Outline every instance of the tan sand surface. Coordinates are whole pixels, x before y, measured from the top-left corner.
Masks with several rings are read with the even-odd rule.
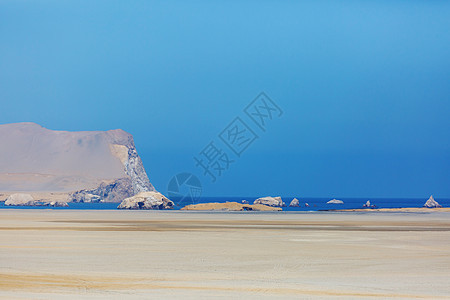
[[[0,213],[0,299],[242,299],[443,299],[450,298],[450,212],[413,213],[338,213],[267,213],[245,212],[229,213],[209,212],[34,210],[2,209]]]

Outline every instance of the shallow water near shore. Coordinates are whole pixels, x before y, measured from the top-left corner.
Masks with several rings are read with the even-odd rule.
[[[450,213],[406,214],[366,213],[298,212],[265,213],[172,211],[64,210],[10,210],[2,209],[0,216],[0,298],[9,299],[256,299],[362,299],[447,299],[450,294],[448,283],[450,264]]]
[[[300,207],[288,207],[289,203],[294,197],[282,197],[287,206],[283,207],[283,211],[290,211],[292,212],[301,211],[305,212],[310,211],[337,210],[346,209],[361,209],[368,199],[377,208],[393,208],[416,207],[422,207],[427,199],[423,198],[337,198],[345,202],[342,204],[326,204],[331,198],[305,198],[297,197],[300,202]],[[65,210],[70,209],[93,210],[113,210],[117,209],[118,203],[68,203],[69,207],[27,206],[5,206],[3,200],[0,203],[0,209],[50,209]],[[196,201],[180,201],[180,199],[172,199],[176,205],[174,209],[178,210],[186,205],[193,204],[215,202],[223,203],[224,202],[236,202],[241,203],[242,200],[247,200],[250,204],[259,197],[203,197]],[[436,200],[444,207],[450,207],[450,199],[437,198]],[[309,207],[305,207],[305,203],[309,203]]]

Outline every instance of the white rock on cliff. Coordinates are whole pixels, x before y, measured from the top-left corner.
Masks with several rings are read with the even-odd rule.
[[[35,201],[33,197],[29,194],[21,193],[17,193],[11,195],[6,198],[5,205],[10,206],[16,206],[31,205],[28,203],[32,203]]]
[[[280,207],[285,206],[285,203],[283,202],[281,197],[273,197],[267,196],[269,197],[264,197],[256,199],[253,204],[261,204],[274,207]]]
[[[66,207],[69,205],[65,202],[55,201],[35,200],[32,195],[23,193],[16,193],[7,197],[5,203],[6,206],[43,206],[62,207]]]
[[[160,193],[155,191],[151,191],[149,192],[142,192],[134,196],[124,199],[117,208],[120,209],[173,209],[174,203],[170,200]]]
[[[431,208],[435,208],[442,207],[438,202],[434,200],[433,196],[429,196],[431,197],[425,202],[424,207]]]

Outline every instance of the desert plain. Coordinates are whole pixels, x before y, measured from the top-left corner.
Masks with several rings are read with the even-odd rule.
[[[450,292],[450,211],[391,212],[321,212],[299,213],[277,212],[227,212],[78,210],[24,209],[1,209],[0,214],[0,299],[243,299],[449,299]]]

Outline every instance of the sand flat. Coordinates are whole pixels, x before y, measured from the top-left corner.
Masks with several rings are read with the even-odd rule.
[[[412,213],[355,212],[337,213],[218,213],[204,212],[32,210],[2,209],[0,213],[0,298],[9,299],[145,299],[178,298],[189,299],[231,298],[258,299],[280,298],[287,299],[358,299],[362,298],[381,299],[444,299],[450,297],[450,212]]]

